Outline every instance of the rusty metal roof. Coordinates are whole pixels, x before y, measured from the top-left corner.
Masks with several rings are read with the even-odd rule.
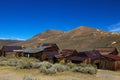
[[[104,57],[109,58],[115,60],[120,60],[120,56],[109,54],[111,55],[101,55]]]

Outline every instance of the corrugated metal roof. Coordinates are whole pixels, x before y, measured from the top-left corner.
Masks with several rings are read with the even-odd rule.
[[[116,54],[117,55],[118,54],[118,50],[114,47],[96,47],[98,48],[93,49],[98,51],[103,55],[112,54]]]
[[[114,55],[101,55],[104,57],[109,58],[115,60],[120,60],[120,56]]]
[[[43,51],[50,46],[43,46],[45,47],[33,48],[28,48],[24,50],[23,49],[23,53],[37,53]]]

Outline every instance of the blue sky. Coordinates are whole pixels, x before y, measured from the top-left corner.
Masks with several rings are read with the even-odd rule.
[[[107,31],[114,32],[120,32],[120,0],[0,0],[0,30],[1,28],[0,34],[0,38],[3,39],[28,39],[37,34],[43,32],[47,30],[59,30],[66,31],[71,30],[80,26],[89,26]]]

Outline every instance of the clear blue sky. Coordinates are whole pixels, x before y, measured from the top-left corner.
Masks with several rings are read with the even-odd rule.
[[[14,39],[28,39],[37,34],[50,29],[55,30],[59,30],[66,31],[71,30],[79,26],[90,26],[94,28],[98,28],[103,30],[115,32],[119,32],[120,30],[120,0],[0,0],[0,38],[5,39],[3,38]]]

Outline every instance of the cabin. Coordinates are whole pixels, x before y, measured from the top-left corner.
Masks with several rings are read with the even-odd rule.
[[[120,70],[120,56],[109,54],[111,55],[102,55],[100,62],[100,64],[99,68],[102,69],[115,70]]]
[[[101,55],[109,55],[107,54],[118,55],[119,54],[118,50],[114,47],[100,47],[93,49],[99,51]]]
[[[2,56],[6,57],[7,56],[15,56],[16,53],[14,53],[14,50],[21,50],[23,48],[20,46],[3,46],[1,50],[2,50]]]
[[[91,64],[95,64],[99,66],[100,58],[101,55],[100,55],[99,51],[92,50],[92,51],[79,52],[79,53],[75,55],[70,57],[69,59],[74,63],[80,63],[83,62],[81,63]]]
[[[67,58],[72,56],[77,55],[78,51],[77,53],[77,50],[73,49],[64,49],[59,53],[65,58]]]
[[[35,48],[29,48],[24,50],[23,53],[24,57],[34,57],[42,61],[44,60],[53,61],[53,58],[54,56],[59,54],[58,51],[59,48],[56,49],[54,46],[46,45],[42,45],[42,46]]]

